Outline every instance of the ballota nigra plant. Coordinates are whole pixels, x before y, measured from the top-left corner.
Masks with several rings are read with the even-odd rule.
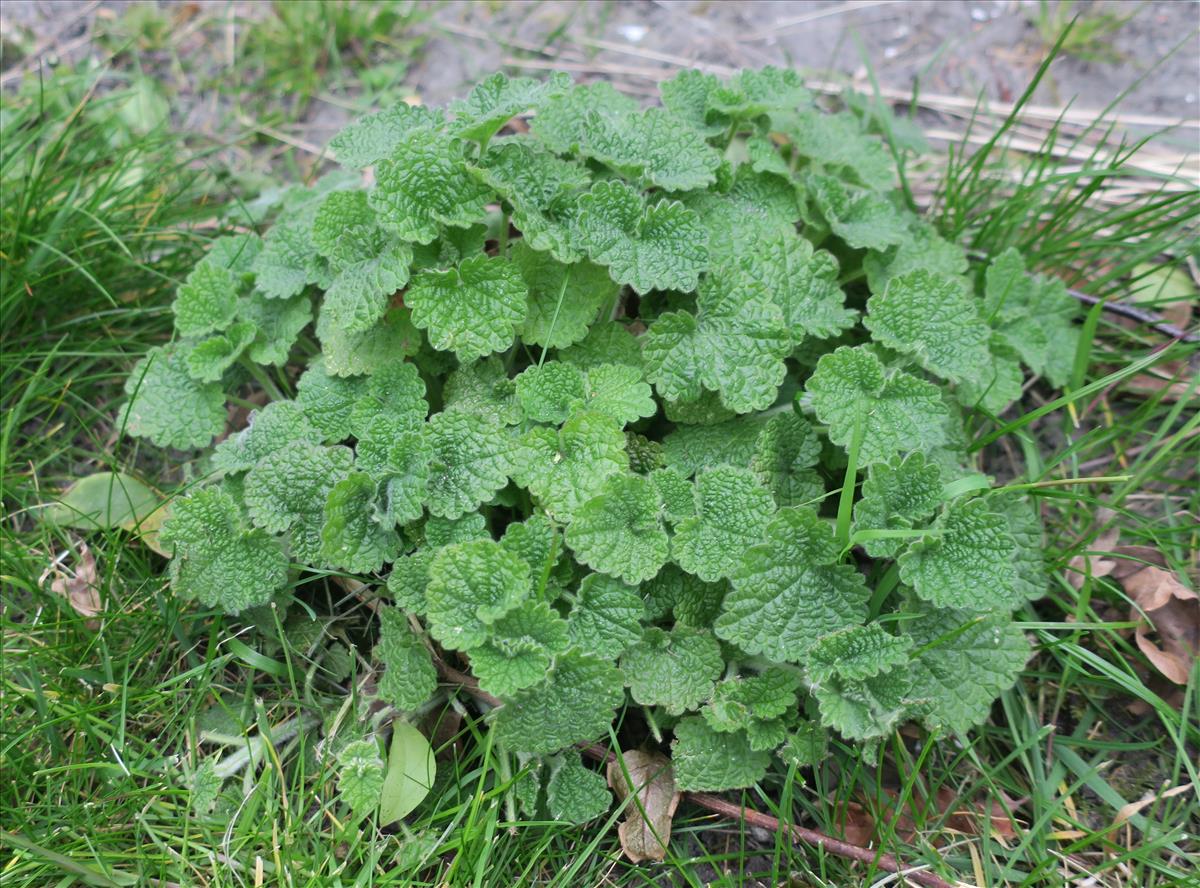
[[[495,748],[525,765],[514,788],[525,809],[576,822],[600,815],[610,804],[602,776],[583,766],[572,744],[605,737],[618,711],[669,747],[678,787],[706,791],[749,786],[779,766],[819,761],[831,730],[871,751],[903,722],[917,720],[935,732],[963,732],[982,721],[1031,655],[1011,612],[1045,592],[1040,519],[1027,497],[981,474],[974,440],[1021,392],[1026,370],[1062,385],[1075,355],[1074,303],[1059,281],[1028,274],[1014,250],[978,267],[914,214],[899,190],[895,155],[877,135],[878,111],[823,111],[790,70],[763,69],[720,79],[689,70],[662,84],[662,107],[643,108],[608,85],[491,77],[446,111],[401,105],[350,124],[331,143],[343,171],[278,193],[266,233],[220,237],[177,290],[174,342],[150,350],[127,381],[126,431],[177,451],[207,448],[225,429],[228,405],[258,391],[272,399],[195,463],[197,482],[174,502],[162,532],[175,594],[235,613],[289,603],[308,577],[355,577],[378,610],[375,680],[362,686],[403,723],[439,697],[439,666],[468,671],[499,704],[488,713]],[[368,725],[341,752],[344,797],[361,812],[378,804],[385,765]]]

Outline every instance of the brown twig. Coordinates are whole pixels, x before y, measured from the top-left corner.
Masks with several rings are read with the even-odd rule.
[[[1147,325],[1166,336],[1186,342],[1200,342],[1200,333],[1187,331],[1167,322],[1159,315],[1122,302],[1114,301],[1107,301],[1075,289],[1068,287],[1068,293],[1074,298],[1089,305],[1102,304],[1103,310]]]
[[[886,872],[898,874],[912,882],[925,888],[954,888],[951,884],[935,874],[921,869],[909,869],[893,855],[879,852],[826,835],[821,832],[792,824],[788,828],[793,840],[820,847],[837,856],[863,863],[871,864]],[[696,792],[684,792],[683,799],[722,817],[743,822],[775,832],[782,828],[781,822],[773,816],[749,809],[708,793]],[[448,682],[461,687],[473,696],[493,706],[500,706],[502,701],[480,689],[476,680],[438,658],[436,664],[441,677]],[[597,761],[607,763],[615,760],[617,756],[609,750],[595,743],[579,743],[578,747],[582,753]]]

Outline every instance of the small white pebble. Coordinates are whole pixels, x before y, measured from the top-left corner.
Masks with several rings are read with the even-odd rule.
[[[973,21],[980,22],[988,21],[989,16],[987,11],[981,8],[976,7],[971,10],[970,14]]]
[[[645,37],[648,32],[648,28],[642,25],[636,24],[627,24],[619,27],[618,31],[625,40],[631,43],[638,43]]]

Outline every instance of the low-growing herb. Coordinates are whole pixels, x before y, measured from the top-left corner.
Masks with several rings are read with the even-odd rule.
[[[177,290],[175,342],[150,350],[129,378],[125,429],[166,448],[198,450],[195,485],[173,502],[163,533],[176,594],[233,612],[288,601],[311,576],[351,575],[380,606],[374,694],[400,712],[420,712],[437,693],[438,666],[469,671],[501,705],[489,711],[497,749],[529,763],[520,801],[575,823],[602,814],[610,795],[567,747],[604,736],[620,710],[670,747],[679,789],[720,790],[753,785],[777,763],[812,761],[831,730],[872,750],[903,722],[919,721],[933,731],[962,732],[981,722],[1031,654],[1010,613],[1045,591],[1040,519],[1031,502],[981,476],[969,439],[1020,395],[1028,371],[1062,385],[1073,363],[1075,305],[1057,280],[1029,274],[1012,250],[978,268],[904,204],[892,155],[853,113],[825,114],[791,71],[764,69],[721,79],[689,71],[662,85],[664,107],[642,108],[607,85],[490,77],[446,112],[401,106],[352,123],[331,144],[345,169],[280,194],[267,232],[220,238]],[[342,748],[344,793],[356,811],[386,795],[381,747],[364,739]],[[221,442],[230,408],[259,391],[271,399]]]

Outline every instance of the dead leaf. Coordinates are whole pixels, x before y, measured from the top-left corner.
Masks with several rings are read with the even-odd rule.
[[[1159,792],[1151,791],[1145,793],[1141,799],[1128,803],[1118,810],[1113,822],[1114,827],[1120,826],[1131,817],[1138,813],[1144,808],[1154,802],[1163,799],[1171,798],[1195,789],[1191,783],[1176,786]]]
[[[670,837],[673,817],[680,799],[680,793],[676,788],[670,759],[660,753],[631,750],[622,753],[622,757],[609,762],[607,770],[607,782],[616,794],[618,801],[622,801],[636,790],[637,798],[629,802],[625,809],[624,820],[618,827],[618,836],[625,855],[633,864],[645,860],[661,861],[665,859]],[[626,769],[632,785],[626,780]]]
[[[930,803],[923,797],[910,797],[901,810],[897,810],[900,794],[896,789],[884,788],[883,792],[891,806],[889,810],[880,810],[881,821],[903,842],[911,844],[918,838],[918,823],[932,823],[940,819],[944,830],[978,836],[986,829],[994,837],[1006,842],[1016,837],[1015,825],[1008,812],[1016,809],[1018,803],[1006,798],[991,801],[989,816],[981,804],[965,802],[952,790],[943,787],[937,791],[934,802]],[[838,819],[842,828],[842,836],[847,842],[866,847],[880,840],[880,824],[867,806],[857,801],[850,801],[840,808]]]
[[[1174,684],[1185,685],[1192,667],[1200,653],[1200,599],[1194,591],[1187,589],[1175,574],[1166,568],[1165,558],[1154,548],[1142,546],[1117,547],[1115,552],[1128,557],[1115,561],[1110,574],[1120,582],[1137,607],[1131,609],[1130,619],[1138,622],[1135,637],[1138,647],[1156,669]],[[1150,637],[1157,633],[1158,644]]]
[[[86,543],[80,543],[74,567],[67,566],[66,562],[72,551],[68,550],[54,560],[40,578],[39,583],[43,584],[50,578],[49,589],[67,600],[73,609],[80,615],[86,618],[85,624],[91,631],[99,628],[99,621],[94,618],[103,610],[98,591],[99,580],[96,560]]]

